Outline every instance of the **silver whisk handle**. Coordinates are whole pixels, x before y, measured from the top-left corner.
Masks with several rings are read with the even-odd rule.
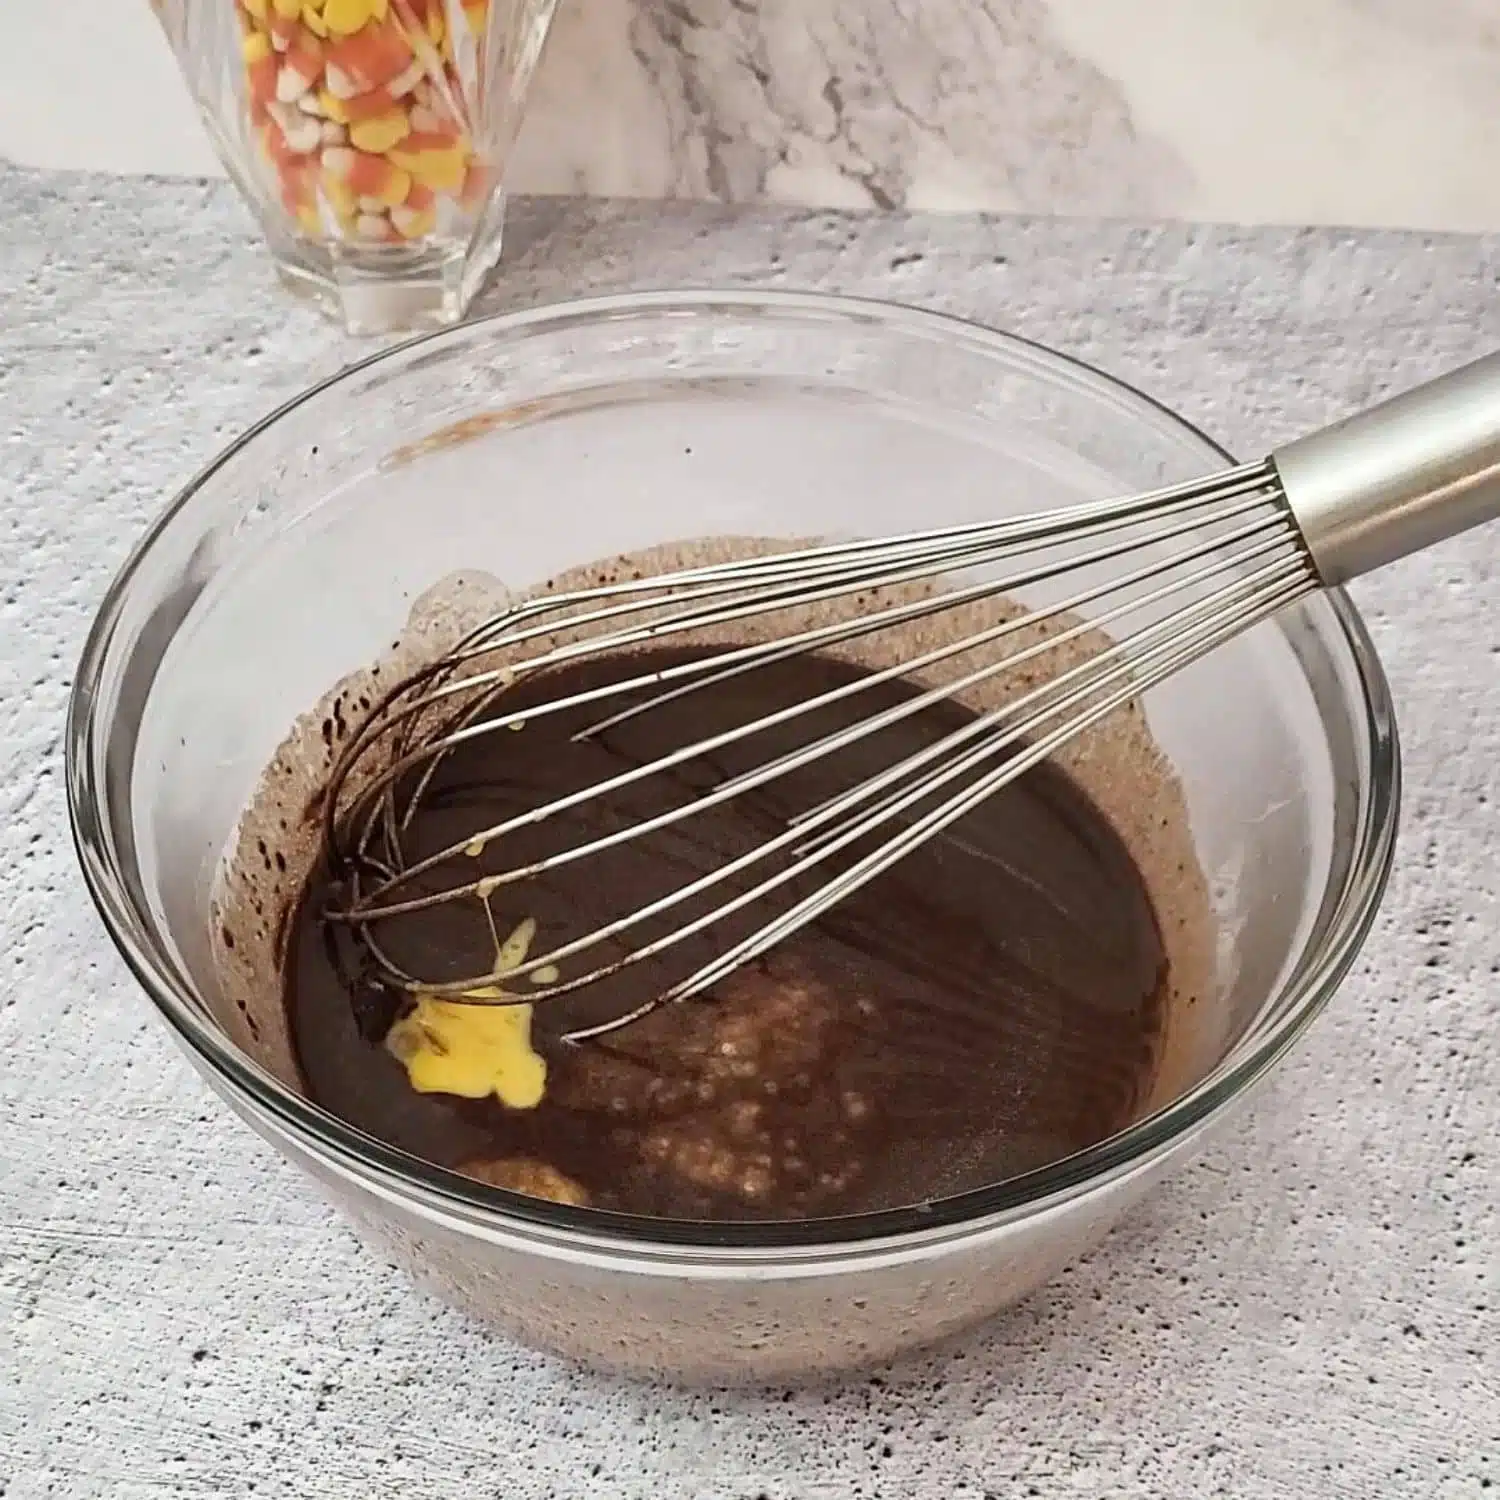
[[[1335,586],[1500,515],[1500,356],[1497,352],[1327,428],[1287,444],[1272,455],[1292,514],[1298,523],[1324,585]]]

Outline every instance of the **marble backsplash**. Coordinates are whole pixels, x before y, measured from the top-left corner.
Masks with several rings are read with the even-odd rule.
[[[1259,222],[1332,223],[1483,231],[1500,229],[1500,0],[563,0],[511,175],[517,191],[776,202],[866,209],[997,210]],[[217,170],[142,0],[54,0],[20,9],[0,69],[0,153],[31,165],[200,174]],[[48,62],[66,51],[73,85],[60,91]],[[119,97],[121,75],[133,80],[128,102]]]

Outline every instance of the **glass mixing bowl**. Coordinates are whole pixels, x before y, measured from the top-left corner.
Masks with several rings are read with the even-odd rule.
[[[825,297],[734,292],[612,298],[479,321],[380,353],[285,406],[230,447],[171,504],[109,589],[78,670],[68,729],[70,807],[85,876],[113,939],[195,1065],[234,1110],[327,1189],[368,1238],[454,1302],[524,1340],[590,1361],[680,1378],[767,1379],[849,1367],[947,1336],[1025,1295],[1083,1252],[1247,1095],[1326,1003],[1367,933],[1391,860],[1398,801],[1398,753],[1386,682],[1356,612],[1340,593],[1314,597],[1146,695],[1150,727],[1180,774],[1221,926],[1218,1021],[1190,1084],[1163,1107],[1092,1149],[983,1191],[885,1214],[777,1226],[665,1224],[522,1198],[424,1164],[354,1130],[286,1088],[230,1045],[215,1016],[222,1002],[209,953],[210,881],[259,775],[293,719],[395,637],[412,599],[446,572],[479,566],[523,586],[588,559],[705,534],[872,534],[985,519],[1151,487],[1220,467],[1226,455],[1172,414],[1108,378],[1037,346],[937,315]]]

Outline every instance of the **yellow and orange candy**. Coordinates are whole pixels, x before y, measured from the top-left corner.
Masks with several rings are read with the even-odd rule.
[[[308,237],[345,239],[368,244],[411,242],[433,233],[443,199],[468,210],[477,207],[488,190],[488,175],[476,156],[462,106],[455,56],[461,41],[481,42],[488,17],[488,0],[469,0],[462,8],[468,39],[452,36],[441,0],[234,0],[240,16],[246,95],[252,125],[264,156],[274,172],[283,209]]]

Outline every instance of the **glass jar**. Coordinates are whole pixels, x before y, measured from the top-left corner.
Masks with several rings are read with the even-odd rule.
[[[261,225],[281,280],[340,319],[353,333],[380,333],[443,325],[459,319],[500,254],[505,210],[504,171],[558,0],[152,0],[217,153]]]

